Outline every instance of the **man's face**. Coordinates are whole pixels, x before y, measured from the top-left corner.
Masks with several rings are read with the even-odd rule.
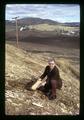
[[[49,64],[50,68],[53,69],[55,65],[55,62],[54,61],[50,61]]]

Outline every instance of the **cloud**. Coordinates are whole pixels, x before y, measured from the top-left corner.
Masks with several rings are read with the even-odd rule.
[[[80,21],[80,9],[79,5],[73,4],[9,4],[11,5],[6,5],[6,19],[12,19],[12,17],[19,16],[20,18],[25,17],[39,17],[45,19],[49,19],[61,22],[65,22],[72,21],[72,22],[76,21]]]

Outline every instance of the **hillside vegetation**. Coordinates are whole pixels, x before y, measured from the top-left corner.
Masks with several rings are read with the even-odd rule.
[[[73,30],[72,31],[76,29],[77,29],[78,31],[79,27],[72,27],[61,25],[57,24],[59,25],[55,25],[43,24],[40,24],[36,25],[30,25],[29,27],[36,30],[45,31],[59,31],[60,30],[69,31]]]
[[[6,44],[6,63],[5,76],[6,80],[5,85],[5,113],[8,115],[75,115],[79,114],[80,104],[80,98],[79,100],[80,92],[80,81],[79,83],[80,76],[79,63],[79,59],[76,59],[77,57],[79,58],[79,54],[77,50],[73,50],[70,52],[69,53],[68,49],[63,49],[57,48],[57,53],[59,50],[59,54],[58,54],[47,52],[46,51],[42,53],[43,52],[35,52],[29,51],[25,51],[19,48],[17,48],[12,45]],[[57,65],[60,71],[60,75],[63,80],[63,86],[61,90],[57,90],[57,99],[52,101],[48,100],[48,99],[42,92],[37,90],[35,91],[29,91],[27,88],[28,82],[33,80],[35,79],[42,74],[49,58],[53,56],[55,58],[56,62]],[[71,59],[70,60],[70,55],[72,55]],[[64,53],[66,54],[62,54],[62,52]],[[39,104],[39,106],[36,105]]]
[[[39,30],[39,31],[58,31],[59,32],[59,31],[62,32],[62,31],[67,31],[70,32],[70,31],[79,30],[79,27],[70,27],[71,26],[59,25],[58,23],[57,25],[51,25],[46,23],[45,24],[29,25],[27,23],[26,28],[30,28],[28,29],[29,30],[29,29]],[[12,31],[15,30],[15,25],[6,25],[6,32]],[[19,30],[21,27],[25,25],[18,25]],[[61,31],[60,30],[61,30]]]

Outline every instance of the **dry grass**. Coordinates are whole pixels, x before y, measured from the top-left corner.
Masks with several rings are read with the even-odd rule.
[[[68,72],[69,70],[69,74],[73,75],[74,76],[79,79],[80,76],[79,69],[77,69],[73,66],[75,65],[70,64],[69,60],[61,59],[57,61],[56,60],[57,65],[65,72]]]
[[[6,44],[6,75],[5,73],[6,81],[5,87],[6,89],[6,99],[5,104],[6,102],[5,111],[7,115],[66,115],[68,114],[75,115],[79,114],[79,110],[80,106],[79,99],[80,94],[79,89],[80,89],[79,76],[79,69],[75,69],[74,67],[75,65],[74,63],[72,67],[71,61],[70,59],[66,59],[61,57],[60,58],[56,55],[52,53],[39,53],[27,52],[19,48],[17,48],[11,45]],[[42,74],[42,72],[43,72],[48,60],[52,55],[56,60],[56,64],[57,64],[60,71],[60,74],[63,79],[63,85],[62,90],[57,90],[57,99],[53,101],[48,100],[48,98],[39,91],[30,91],[25,88],[25,87],[28,83],[30,81],[36,78]],[[44,107],[38,107],[32,104],[33,102],[41,104]],[[72,61],[75,63],[73,59]],[[68,53],[67,58],[69,55]]]

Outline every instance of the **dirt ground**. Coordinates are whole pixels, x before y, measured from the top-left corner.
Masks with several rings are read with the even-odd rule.
[[[59,33],[60,34],[56,34],[56,32],[54,31],[51,32],[41,31],[42,32],[38,31],[34,30],[36,31],[31,30],[33,31],[30,30],[30,31],[25,30],[27,31],[25,31],[20,32],[19,30],[19,35],[18,40],[19,38],[19,43],[23,43],[22,44],[26,43],[30,43],[36,45],[35,48],[38,44],[38,47],[40,44],[40,46],[44,45],[53,46],[53,47],[57,46],[63,48],[68,48],[66,49],[71,48],[69,49],[74,48],[79,49],[80,45],[80,37],[78,36],[73,36],[63,35]],[[16,32],[14,31],[10,31],[12,32],[7,32],[6,35],[6,40],[10,42],[13,41],[13,42],[16,41]]]

